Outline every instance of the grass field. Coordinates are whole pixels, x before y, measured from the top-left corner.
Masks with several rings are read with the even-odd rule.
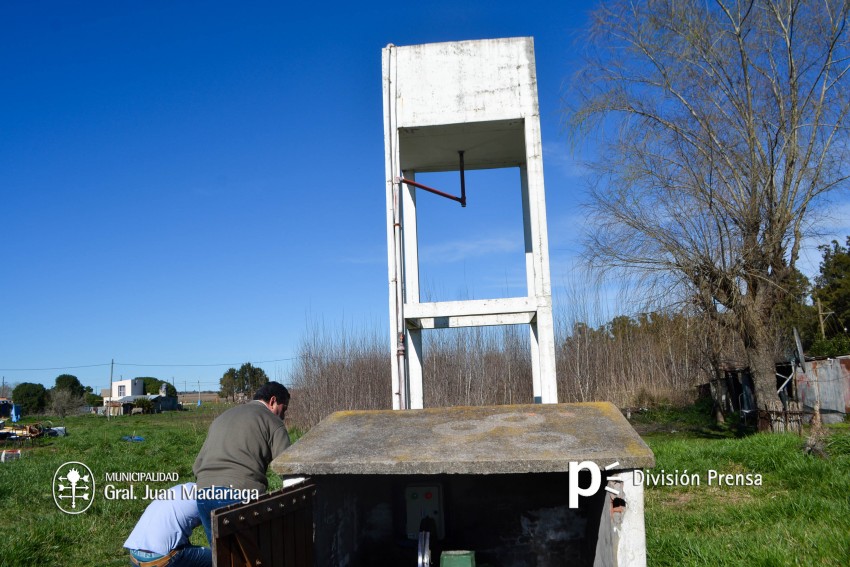
[[[833,430],[829,438],[829,459],[806,456],[802,450],[803,440],[795,434],[760,434],[737,438],[716,439],[690,433],[654,434],[645,437],[657,459],[653,473],[696,474],[701,481],[700,486],[649,486],[646,491],[646,515],[648,564],[659,566],[690,565],[825,565],[850,566],[850,431],[843,427]],[[721,473],[762,475],[762,486],[708,485],[710,469]]]
[[[207,429],[213,418],[228,407],[223,404],[215,404],[180,412],[168,412],[156,415],[128,416],[108,418],[92,415],[67,418],[61,422],[53,419],[53,424],[67,426],[68,436],[37,440],[35,448],[23,448],[24,456],[18,461],[0,464],[0,562],[0,566],[128,565],[128,559],[122,544],[148,503],[144,501],[105,500],[102,490],[106,473],[133,472],[176,472],[181,483],[193,480],[191,466],[206,436]],[[87,512],[70,516],[60,511],[55,504],[52,491],[53,476],[58,467],[69,460],[82,462],[92,469],[97,484],[95,501]],[[198,527],[193,535],[193,543],[207,545],[203,530]],[[123,442],[123,436],[144,437],[144,442]],[[176,483],[150,483],[154,488],[164,488]],[[280,487],[280,481],[274,476],[272,487]],[[112,483],[125,488],[129,483]]]
[[[795,435],[748,435],[738,438],[734,430],[712,430],[688,413],[679,424],[670,415],[644,416],[637,420],[639,429],[662,429],[644,436],[658,459],[654,472],[697,474],[701,486],[647,486],[646,494],[648,565],[850,565],[850,427],[844,423],[829,430],[828,459],[806,456],[801,449],[803,440]],[[212,419],[227,407],[223,404],[155,415],[106,418],[88,415],[53,422],[68,427],[68,437],[42,439],[19,460],[0,464],[0,566],[115,566],[128,564],[122,544],[144,509],[146,501],[106,500],[102,491],[105,473],[134,472],[177,473],[180,483],[192,480],[191,467]],[[83,514],[67,515],[55,507],[51,487],[56,468],[68,461],[80,461],[91,467],[97,483],[97,496],[91,508]],[[762,486],[707,486],[709,470],[762,476]],[[193,543],[206,544],[200,527],[193,533]],[[144,442],[123,442],[122,436],[143,436]],[[269,476],[271,489],[281,486],[274,474]],[[173,482],[150,483],[152,488],[165,488]],[[664,428],[647,427],[660,422]]]

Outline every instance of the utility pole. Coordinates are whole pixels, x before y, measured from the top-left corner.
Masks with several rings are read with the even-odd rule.
[[[184,387],[183,402],[185,405],[186,400],[187,388],[187,382],[184,378]]]
[[[198,380],[198,407],[202,406],[201,405],[200,386],[200,380]]]
[[[820,298],[817,298],[817,303],[819,320],[821,335],[822,339],[825,340],[825,319],[835,313],[831,311],[826,313],[823,312],[821,301]]]
[[[110,377],[109,400],[109,404],[106,408],[107,418],[109,419],[111,412],[113,400],[112,392],[113,388],[113,381],[114,361],[114,357],[111,361],[110,370]]]

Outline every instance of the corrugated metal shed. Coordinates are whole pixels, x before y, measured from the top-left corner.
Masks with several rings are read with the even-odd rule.
[[[806,410],[813,410],[816,400],[819,394],[822,419],[824,423],[836,423],[844,420],[846,415],[850,409],[850,356],[807,361],[807,374],[798,367],[796,377],[798,398]]]
[[[806,361],[806,373],[798,364],[795,368],[789,363],[777,365],[777,388],[786,382],[783,378],[792,375],[794,379],[785,384],[785,391],[788,401],[798,401],[803,412],[813,413],[816,400],[819,396],[823,423],[834,423],[842,421],[850,410],[850,356],[841,356],[836,358],[811,359]],[[722,369],[710,384],[713,398],[724,413],[739,411],[745,416],[755,413],[756,408],[753,393],[754,389],[749,367],[729,367]]]

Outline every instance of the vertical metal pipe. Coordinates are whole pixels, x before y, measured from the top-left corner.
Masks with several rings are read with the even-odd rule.
[[[395,288],[396,298],[395,307],[397,338],[396,362],[398,366],[399,396],[399,409],[409,409],[407,381],[408,381],[405,347],[405,322],[403,314],[404,296],[403,236],[402,227],[401,200],[400,195],[401,183],[393,183],[394,246],[395,268]]]
[[[462,207],[466,208],[465,180],[464,167],[464,151],[459,151],[459,161],[460,181],[461,193],[460,202]]]

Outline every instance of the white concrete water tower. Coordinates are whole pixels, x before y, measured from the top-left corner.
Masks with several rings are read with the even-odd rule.
[[[554,339],[540,128],[533,40],[529,37],[429,44],[400,47],[390,45],[383,50],[383,77],[390,326],[396,360],[392,370],[393,409],[423,408],[422,330],[441,328],[528,324],[530,331],[534,402],[557,403]],[[527,283],[527,296],[492,299],[436,302],[420,302],[416,203],[418,190],[433,192],[466,205],[464,170],[519,167]],[[415,182],[416,173],[460,171],[460,195],[453,195]]]

